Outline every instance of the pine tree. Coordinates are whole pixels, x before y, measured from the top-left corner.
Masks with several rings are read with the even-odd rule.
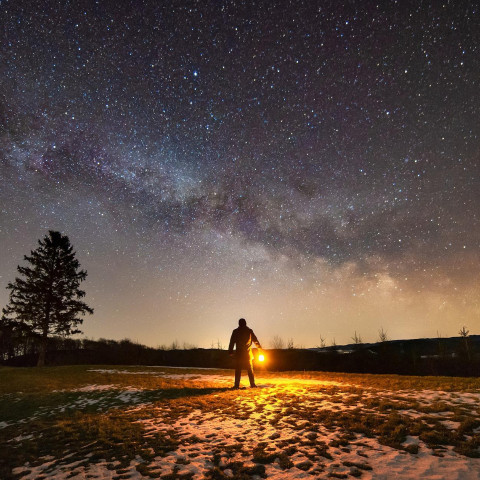
[[[38,240],[39,247],[28,256],[23,257],[30,266],[18,266],[17,270],[23,278],[17,277],[13,283],[9,283],[7,287],[10,291],[10,302],[3,310],[3,322],[14,322],[20,327],[27,328],[40,340],[38,366],[44,366],[48,338],[51,334],[64,336],[82,332],[76,327],[84,321],[78,316],[83,316],[87,313],[92,314],[94,310],[81,300],[85,295],[84,291],[79,289],[80,283],[86,279],[87,272],[79,269],[80,265],[73,250],[69,238],[56,231],[50,231],[42,240]]]

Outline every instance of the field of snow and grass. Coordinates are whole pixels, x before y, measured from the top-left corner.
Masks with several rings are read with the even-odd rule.
[[[340,374],[319,372],[257,373],[257,389],[230,390],[234,372],[226,370],[190,369],[159,367],[123,367],[69,366],[38,369],[0,368],[0,478],[118,479],[135,478],[193,479],[259,478],[290,479],[304,478],[421,479],[480,479],[480,379],[436,377],[411,377]]]

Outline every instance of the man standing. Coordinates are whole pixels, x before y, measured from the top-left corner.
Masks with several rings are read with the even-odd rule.
[[[254,342],[260,350],[262,348],[253,330],[247,327],[245,318],[241,318],[239,321],[239,327],[233,330],[229,346],[229,353],[231,356],[235,355],[235,383],[233,388],[237,389],[240,388],[240,382],[242,369],[246,369],[249,377],[250,385],[253,389],[256,387],[253,370],[253,354],[251,348]],[[233,349],[236,344],[235,354]]]

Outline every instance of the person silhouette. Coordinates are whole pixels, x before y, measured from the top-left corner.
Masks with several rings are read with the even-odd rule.
[[[262,348],[253,330],[248,327],[244,318],[240,318],[238,328],[234,329],[232,333],[229,345],[229,352],[230,356],[235,356],[235,381],[234,388],[239,390],[242,370],[246,368],[251,388],[256,388],[253,367],[253,362],[252,343],[255,343],[260,350]],[[236,346],[235,353],[234,352],[234,346]]]

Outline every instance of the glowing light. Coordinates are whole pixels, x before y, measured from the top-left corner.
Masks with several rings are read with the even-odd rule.
[[[262,362],[266,359],[265,358],[263,354],[260,354],[258,358],[259,361]]]

